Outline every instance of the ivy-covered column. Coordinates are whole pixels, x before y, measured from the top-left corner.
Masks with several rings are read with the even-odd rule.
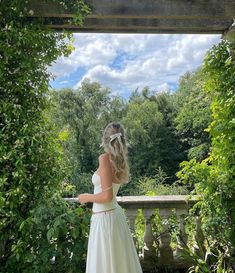
[[[228,41],[230,44],[232,50],[231,55],[232,53],[234,60],[235,58],[235,19],[233,19],[233,23],[228,30],[224,33],[223,32],[222,39]]]
[[[204,266],[227,272],[234,272],[234,261],[235,231],[235,133],[235,76],[234,44],[225,39],[221,39],[219,43],[211,48],[204,60],[203,69],[205,80],[203,91],[208,95],[211,100],[210,108],[212,121],[205,131],[209,132],[211,139],[211,146],[209,156],[201,162],[197,162],[193,160],[183,163],[184,167],[178,174],[182,182],[190,184],[191,181],[195,181],[194,189],[193,193],[203,196],[199,206],[194,206],[198,210],[200,207],[200,216],[202,220],[202,230],[208,242],[201,249],[207,249],[205,255],[210,251],[216,259],[212,261],[208,260],[204,262]],[[198,265],[203,260],[197,258]]]
[[[21,0],[15,1],[2,0],[0,6],[0,128],[0,257],[0,264],[1,272],[23,272],[24,264],[31,261],[25,256],[26,250],[29,246],[25,240],[30,234],[23,234],[22,229],[26,222],[30,220],[32,210],[45,201],[60,189],[61,172],[59,163],[61,155],[60,145],[46,114],[46,110],[50,108],[50,102],[48,94],[48,88],[51,75],[46,68],[61,55],[69,56],[72,48],[69,42],[73,36],[67,32],[56,33],[46,27],[42,18],[30,20],[27,17],[33,14],[33,10],[27,8],[28,1]],[[79,1],[63,1],[59,1],[64,8],[69,7],[69,3],[76,5]],[[79,18],[85,18],[86,8],[78,12]]]

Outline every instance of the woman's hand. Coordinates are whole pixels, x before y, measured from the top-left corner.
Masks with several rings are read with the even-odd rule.
[[[80,194],[79,193],[78,198],[79,203],[83,204],[84,203],[91,202],[91,197],[90,199],[91,195],[92,194],[86,193],[82,193],[84,194]]]

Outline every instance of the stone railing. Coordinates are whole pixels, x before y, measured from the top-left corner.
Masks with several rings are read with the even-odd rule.
[[[192,263],[182,255],[182,246],[187,245],[188,239],[185,229],[185,219],[188,215],[189,209],[197,201],[199,196],[175,195],[164,195],[162,196],[118,196],[117,201],[125,211],[127,217],[129,221],[129,225],[133,235],[135,243],[137,243],[135,236],[136,227],[135,223],[137,215],[139,209],[142,209],[142,213],[145,220],[145,232],[143,240],[144,246],[140,252],[137,246],[137,249],[143,269],[146,271],[161,267],[180,268],[188,268]],[[179,234],[177,237],[177,245],[173,251],[171,246],[171,235],[169,227],[169,220],[173,212],[176,216]],[[154,232],[151,219],[157,214],[160,218],[161,230],[158,237],[154,236]],[[200,225],[200,218],[196,216],[195,219],[195,223],[194,240],[196,236],[201,241],[203,236]],[[68,201],[77,201],[77,198],[64,198]],[[196,243],[191,251],[195,252],[198,250]]]
[[[142,211],[145,221],[144,247],[139,255],[141,260],[142,266],[145,270],[162,267],[181,268],[186,268],[190,266],[190,261],[182,255],[182,247],[187,245],[188,236],[185,231],[185,219],[188,214],[189,208],[195,203],[198,198],[198,196],[191,197],[186,195],[165,195],[161,196],[129,196],[117,197],[118,203],[124,208],[129,221],[130,228],[135,235],[135,222],[139,208],[143,210]],[[169,219],[174,211],[178,225],[178,229],[180,236],[177,236],[177,245],[173,252],[171,245],[171,235],[169,227]],[[153,230],[151,218],[156,215],[157,212],[160,216],[162,229],[157,239],[153,236],[154,230]],[[196,228],[194,233],[194,237],[197,236],[201,241],[202,234],[200,226],[200,218],[195,216],[195,224]],[[195,243],[193,252],[197,252],[197,247]]]

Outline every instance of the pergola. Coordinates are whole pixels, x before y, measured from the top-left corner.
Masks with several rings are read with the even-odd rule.
[[[31,8],[34,12],[33,17],[41,16],[49,18],[51,22],[50,27],[59,31],[63,29],[68,29],[74,32],[119,33],[157,33],[186,34],[228,34],[234,36],[235,0],[142,0],[87,0],[86,2],[91,8],[92,13],[86,18],[83,28],[77,25],[70,25],[65,21],[69,18],[72,18],[73,13],[62,9],[57,3],[51,1],[39,0],[34,0]]]

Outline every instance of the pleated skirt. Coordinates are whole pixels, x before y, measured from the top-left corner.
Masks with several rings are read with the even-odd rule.
[[[103,213],[92,214],[91,218],[87,252],[86,269],[86,273],[143,273],[130,229],[128,224],[126,215],[121,206],[117,204],[117,208],[109,212]]]

